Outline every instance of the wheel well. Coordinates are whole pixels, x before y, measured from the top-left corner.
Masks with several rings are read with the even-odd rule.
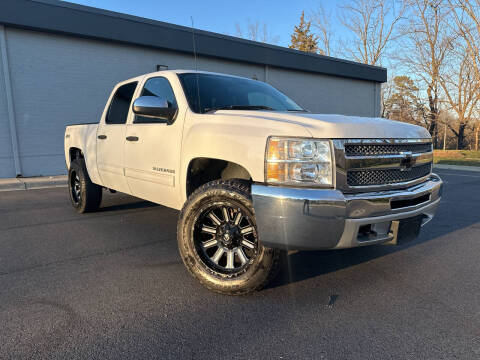
[[[78,148],[70,148],[69,151],[70,161],[72,161],[76,159],[83,159],[84,157],[83,152]]]
[[[190,161],[187,172],[186,181],[186,187],[187,197],[202,185],[211,181],[220,179],[224,180],[231,179],[243,179],[251,182],[252,179],[248,171],[242,166],[236,163],[219,159],[207,158],[195,158]]]

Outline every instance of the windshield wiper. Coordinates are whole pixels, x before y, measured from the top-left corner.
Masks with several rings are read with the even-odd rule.
[[[217,108],[205,108],[205,112],[209,112],[219,110],[275,110],[272,108],[267,106],[259,105],[230,105],[226,106]]]

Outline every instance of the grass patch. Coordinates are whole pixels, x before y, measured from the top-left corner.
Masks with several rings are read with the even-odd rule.
[[[460,165],[467,166],[480,166],[480,151],[458,150],[445,150],[447,151],[439,150],[434,150],[434,163],[437,164]]]

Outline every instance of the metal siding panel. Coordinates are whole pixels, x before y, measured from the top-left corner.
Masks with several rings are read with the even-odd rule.
[[[6,94],[5,83],[5,79],[1,60],[4,55],[0,48],[0,178],[9,177],[15,177],[15,172],[11,139],[10,134],[8,115]]]
[[[64,36],[11,28],[7,29],[12,85],[17,120],[20,154],[24,176],[31,176],[61,174],[66,172],[63,151],[63,138],[65,126],[69,124],[98,121],[111,90],[117,82],[142,74],[154,71],[156,64],[168,65],[170,69],[178,68],[194,68],[193,55],[189,55],[115,43]],[[197,60],[199,70],[222,72],[249,77],[256,76],[262,80],[264,71],[263,66],[201,57]]]
[[[375,100],[374,116],[376,117],[380,117],[382,113],[382,84],[380,83],[374,83],[375,89]]]
[[[204,58],[198,58],[198,69],[204,71],[208,71],[228,74],[250,78],[254,78],[263,81],[264,79],[264,66],[251,64],[211,58]]]
[[[269,83],[276,87],[293,99],[301,106],[315,113],[335,114],[365,116],[370,117],[375,115],[375,95],[373,82],[369,81],[363,81],[318,74],[269,67]]]

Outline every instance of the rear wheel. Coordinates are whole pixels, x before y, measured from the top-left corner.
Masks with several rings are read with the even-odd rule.
[[[258,238],[253,206],[248,185],[237,181],[214,181],[200,187],[190,196],[181,213],[178,226],[178,241],[180,253],[187,268],[202,284],[211,290],[231,295],[238,295],[248,293],[262,288],[275,276],[278,265],[279,251],[263,246]]]
[[[102,198],[102,187],[92,183],[88,175],[85,163],[83,159],[76,159],[71,162],[71,164],[68,175],[68,185],[70,197],[73,206],[78,213],[82,213],[94,211],[99,208]]]

